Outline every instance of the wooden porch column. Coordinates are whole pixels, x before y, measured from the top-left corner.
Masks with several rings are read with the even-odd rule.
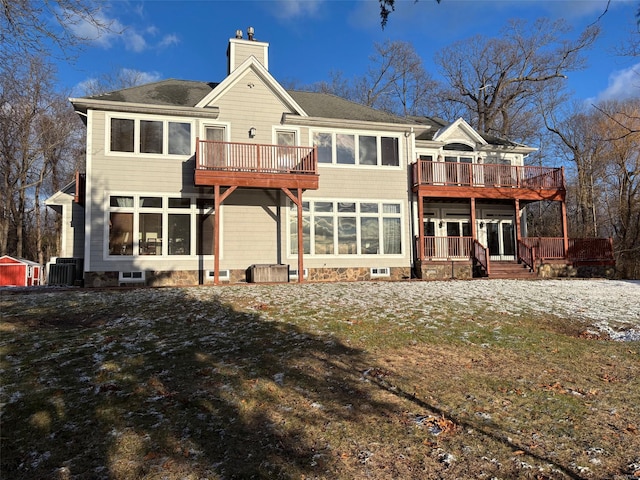
[[[472,232],[471,230],[473,240],[478,240],[477,234],[476,219],[476,200],[473,196],[470,200],[471,222]]]
[[[418,237],[419,241],[417,250],[418,258],[421,262],[424,258],[424,212],[423,199],[422,195],[418,192]]]
[[[518,245],[521,240],[521,232],[520,211],[520,204],[519,199],[515,199],[514,201],[515,205],[515,219],[516,223],[515,227],[516,231],[516,252],[518,247]]]
[[[220,185],[214,185],[214,286],[219,284],[219,259],[220,246],[219,242],[220,236],[219,234],[220,230],[220,207],[224,200],[238,187],[234,186],[229,187],[221,196],[220,191]]]
[[[287,188],[283,186],[282,190],[297,206],[297,219],[298,261],[298,283],[303,283],[304,272],[303,263],[303,223],[302,200],[302,188],[297,188],[297,195],[295,195]]]
[[[567,215],[566,204],[564,200],[561,201],[562,221],[563,238],[564,250],[564,255],[566,259],[568,252],[568,236]]]

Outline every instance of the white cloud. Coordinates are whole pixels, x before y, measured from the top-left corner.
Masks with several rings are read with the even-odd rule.
[[[274,12],[275,16],[282,19],[291,19],[301,17],[313,16],[318,12],[320,7],[326,0],[279,0],[273,3],[275,7]]]
[[[123,34],[122,38],[126,49],[132,51],[139,53],[147,49],[147,42],[143,36],[132,29],[127,29]]]
[[[103,11],[100,11],[96,14],[95,19],[91,20],[74,15],[68,14],[66,16],[67,21],[66,25],[76,37],[82,40],[94,43],[105,48],[109,48],[114,40],[124,29],[123,25],[116,19],[110,18],[105,15]]]
[[[164,36],[158,45],[159,48],[164,48],[169,46],[178,44],[180,41],[177,35],[173,34],[169,34]]]
[[[79,83],[72,89],[71,97],[79,97],[121,89],[125,86],[144,85],[144,84],[156,82],[162,79],[162,75],[156,71],[146,72],[128,68],[121,68],[112,73],[106,73],[98,77],[89,78]]]
[[[610,74],[607,88],[598,94],[594,101],[597,102],[609,100],[621,100],[640,96],[640,62],[634,65],[622,70],[615,71]]]

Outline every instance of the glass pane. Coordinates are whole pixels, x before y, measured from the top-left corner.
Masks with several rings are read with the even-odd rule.
[[[446,224],[447,236],[452,237],[459,237],[460,235],[460,226],[459,222],[447,222]]]
[[[435,223],[431,220],[424,222],[424,231],[425,236],[429,236],[431,237],[435,236]]]
[[[398,142],[398,138],[394,137],[381,137],[381,145],[382,165],[393,166],[399,166],[399,157]]]
[[[211,141],[224,141],[224,127],[206,127],[205,134],[206,140]]]
[[[500,255],[499,246],[499,242],[498,223],[486,223],[487,233],[487,237],[488,247],[490,255]]]
[[[134,152],[134,120],[128,119],[123,119],[111,118],[110,147],[111,151],[130,152]]]
[[[373,136],[359,136],[359,163],[362,165],[377,165],[377,138]]]
[[[190,215],[186,214],[168,214],[168,255],[190,255],[190,236],[191,230],[190,219]]]
[[[109,255],[132,255],[133,251],[133,213],[118,213],[112,212],[110,213],[109,232]]]
[[[139,215],[139,251],[140,255],[162,255],[162,213],[146,213]]]
[[[352,202],[339,202],[338,205],[338,212],[342,212],[355,213],[356,211],[356,204]]]
[[[378,213],[378,204],[374,203],[361,203],[360,206],[360,212],[363,213]]]
[[[318,157],[318,163],[332,163],[332,133],[313,133],[313,145],[317,147]]]
[[[333,217],[328,217],[316,216],[314,220],[314,242],[315,254],[334,254],[334,236]]]
[[[385,203],[384,205],[383,203],[383,213],[388,214],[400,214],[400,204],[389,204]]]
[[[462,235],[466,237],[471,237],[471,223],[467,222],[463,222],[462,225]]]
[[[162,198],[160,197],[141,197],[140,200],[140,207],[143,208],[162,208]]]
[[[189,198],[169,198],[168,202],[169,206],[169,208],[190,208],[191,204],[191,199]]]
[[[357,254],[356,226],[356,217],[338,217],[338,254]]]
[[[314,211],[317,212],[333,212],[333,202],[320,202],[316,201],[314,204]]]
[[[515,241],[514,228],[513,223],[509,222],[510,223],[502,223],[503,249],[503,255],[515,255]]]
[[[384,253],[387,254],[401,254],[401,222],[400,218],[383,218],[383,231]]]
[[[113,207],[133,207],[133,197],[125,196],[111,196],[110,199],[110,206]]]
[[[290,218],[290,246],[291,254],[297,255],[298,251],[297,234],[297,216],[293,214]],[[303,223],[302,227],[303,233],[303,254],[310,254],[310,221],[309,217],[303,217]]]
[[[295,146],[295,132],[286,132],[280,131],[276,133],[277,141],[277,145],[291,146]]]
[[[360,219],[361,223],[361,254],[379,254],[379,222],[377,217],[364,217]]]
[[[214,255],[214,235],[215,219],[214,214],[198,214],[196,224],[196,255]]]
[[[163,123],[160,121],[148,121],[142,120],[140,123],[140,153],[162,153],[163,133]]]
[[[191,152],[191,125],[188,123],[169,122],[168,126],[169,134],[169,154],[184,155],[189,155]]]
[[[336,134],[337,160],[337,164],[355,164],[355,136],[346,134]]]

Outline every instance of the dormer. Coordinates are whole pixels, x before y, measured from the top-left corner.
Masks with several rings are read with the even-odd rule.
[[[257,61],[261,63],[268,71],[268,50],[269,44],[265,42],[260,42],[255,39],[253,27],[248,27],[247,32],[247,39],[243,38],[243,34],[242,30],[237,30],[235,38],[230,39],[227,52],[228,62],[228,75],[232,73],[235,69],[251,56],[255,57]]]

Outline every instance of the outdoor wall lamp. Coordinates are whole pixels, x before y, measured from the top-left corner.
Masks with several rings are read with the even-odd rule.
[[[439,228],[442,228],[444,224],[444,223],[441,219],[439,222]]]
[[[249,130],[249,138],[254,138],[256,135],[256,129],[255,127],[251,127]]]
[[[484,228],[484,222],[481,221],[479,225],[479,226],[481,229]]]

